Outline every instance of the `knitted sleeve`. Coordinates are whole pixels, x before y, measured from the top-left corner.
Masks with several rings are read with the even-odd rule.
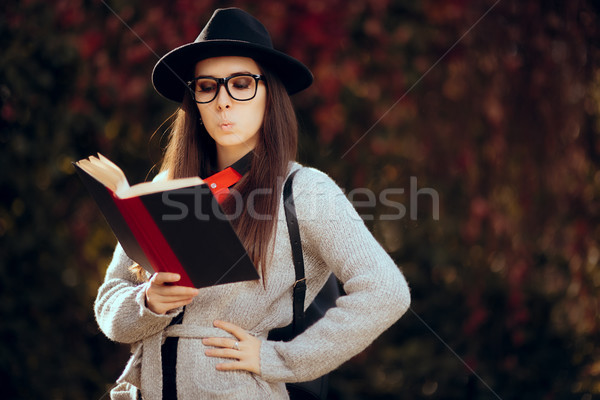
[[[182,308],[175,309],[163,315],[155,314],[145,306],[145,291],[148,283],[136,283],[133,273],[128,268],[135,263],[128,258],[119,243],[116,248],[111,262],[107,270],[104,283],[99,288],[94,307],[96,320],[100,328],[106,336],[112,340],[123,343],[134,343],[163,330],[170,322],[173,317],[181,312]]]
[[[410,295],[407,283],[397,266],[371,234],[360,217],[339,187],[326,175],[316,170],[305,168],[295,176],[294,195],[302,236],[304,252],[315,252],[343,284],[346,295],[339,298],[335,307],[329,310],[323,318],[290,342],[263,341],[261,347],[261,375],[265,380],[291,382],[312,380],[334,369],[363,350],[405,313],[410,303]]]

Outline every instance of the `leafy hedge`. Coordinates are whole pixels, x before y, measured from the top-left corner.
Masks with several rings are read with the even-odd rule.
[[[31,0],[0,5],[0,222],[0,378],[3,396],[18,399],[41,398],[64,399],[101,398],[120,372],[128,356],[128,348],[109,342],[98,330],[92,314],[93,300],[114,246],[114,238],[72,170],[71,162],[98,151],[120,163],[134,182],[148,179],[164,144],[162,123],[176,108],[153,92],[149,78],[156,56],[194,39],[214,8],[228,4],[247,9],[269,26],[276,47],[302,59],[315,73],[314,87],[295,97],[302,133],[299,160],[326,171],[348,190],[365,187],[377,195],[369,207],[358,194],[354,198],[361,214],[376,216],[366,222],[402,268],[412,288],[413,304],[406,316],[364,352],[347,363],[332,375],[332,399],[436,398],[441,399],[590,399],[600,393],[598,330],[600,235],[600,68],[598,6],[595,2],[502,1],[340,1],[138,1]],[[390,188],[399,189],[384,202],[378,195]],[[403,219],[382,218],[399,211],[404,207]]]

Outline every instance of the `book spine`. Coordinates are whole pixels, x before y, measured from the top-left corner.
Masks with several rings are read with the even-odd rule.
[[[168,272],[180,274],[181,278],[176,284],[183,286],[194,287],[189,277],[150,214],[142,202],[140,198],[134,197],[135,198],[121,199],[117,197],[110,191],[109,191],[113,200],[149,261],[156,272]]]

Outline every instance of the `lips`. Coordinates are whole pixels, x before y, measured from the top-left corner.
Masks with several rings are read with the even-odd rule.
[[[224,121],[219,124],[219,127],[224,130],[228,130],[232,128],[234,124],[232,122],[226,121]]]

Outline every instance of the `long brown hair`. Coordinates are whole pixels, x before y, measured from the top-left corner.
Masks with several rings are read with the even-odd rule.
[[[290,161],[294,160],[296,155],[298,130],[296,116],[289,96],[279,79],[265,68],[261,69],[266,79],[267,95],[265,114],[249,172],[232,188],[242,196],[244,208],[239,217],[230,219],[252,260],[265,279],[270,244],[276,223],[283,179],[287,174]],[[207,177],[211,172],[210,165],[217,165],[216,152],[216,144],[199,120],[200,114],[190,94],[186,91],[182,105],[176,114],[172,127],[160,171],[168,170],[169,179],[196,176]],[[267,189],[270,195],[253,195],[253,213],[248,212],[247,199],[253,189]],[[225,212],[231,214],[235,205],[234,196],[229,196],[222,205]]]

